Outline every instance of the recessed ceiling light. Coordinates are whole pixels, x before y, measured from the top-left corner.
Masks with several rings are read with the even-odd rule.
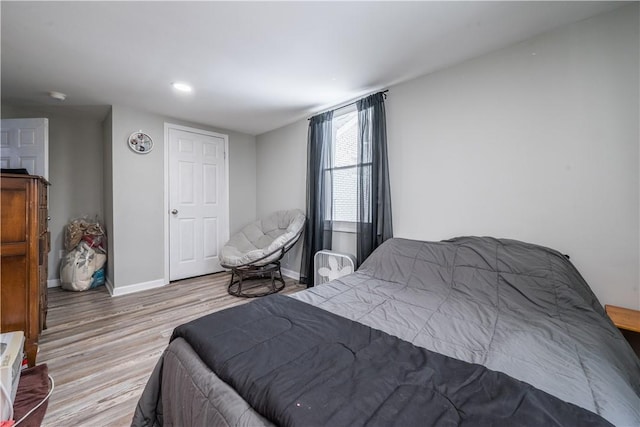
[[[50,97],[59,101],[63,101],[66,100],[67,95],[63,93],[55,91],[48,92]]]
[[[190,92],[192,91],[192,87],[189,85],[185,83],[181,82],[175,82],[173,83],[172,84],[173,88],[179,91],[184,92]]]

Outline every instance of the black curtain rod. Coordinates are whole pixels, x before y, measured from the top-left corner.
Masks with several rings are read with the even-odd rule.
[[[387,95],[385,94],[390,91],[388,89],[383,91],[373,93],[373,94],[368,95],[350,103],[332,109],[335,110],[338,110],[355,104],[360,100],[372,95],[380,93],[383,94],[385,99],[386,99]],[[322,114],[328,111],[329,111],[333,110],[329,109],[322,112],[315,114],[307,120],[310,121],[312,117]]]

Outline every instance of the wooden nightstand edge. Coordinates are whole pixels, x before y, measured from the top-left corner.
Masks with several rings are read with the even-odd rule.
[[[611,305],[605,305],[605,310],[608,315],[616,327],[620,329],[636,332],[640,333],[640,311]]]

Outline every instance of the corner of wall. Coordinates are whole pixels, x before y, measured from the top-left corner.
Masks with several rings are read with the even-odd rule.
[[[113,139],[113,106],[111,106],[105,118],[102,123],[103,131],[103,220],[107,235],[107,269],[106,274],[107,288],[113,295],[113,286],[112,282],[114,275],[114,246],[113,209],[113,171],[112,163],[113,155],[112,151]]]

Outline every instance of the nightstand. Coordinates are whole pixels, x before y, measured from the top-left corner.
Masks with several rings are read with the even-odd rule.
[[[631,309],[608,305],[605,305],[605,310],[615,326],[619,328],[638,356],[640,357],[640,311]]]
[[[609,305],[605,305],[605,310],[617,328],[640,333],[640,311]]]

